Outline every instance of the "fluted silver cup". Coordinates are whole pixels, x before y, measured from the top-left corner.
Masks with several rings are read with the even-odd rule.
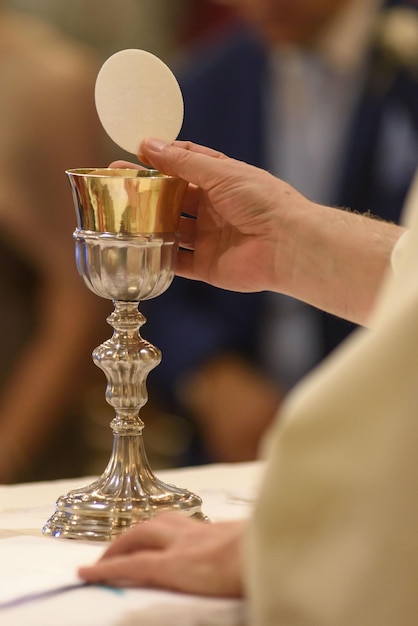
[[[146,520],[162,511],[174,510],[206,520],[201,508],[202,500],[190,491],[166,484],[155,477],[148,463],[142,437],[143,423],[138,413],[147,400],[146,380],[148,373],[162,360],[160,351],[140,336],[139,329],[146,321],[138,309],[138,303],[142,300],[160,296],[172,282],[178,245],[177,231],[187,183],[181,179],[164,175],[154,170],[87,168],[67,171],[72,190],[78,227],[74,231],[77,268],[87,287],[99,296],[114,301],[114,311],[107,320],[114,330],[112,337],[93,351],[93,360],[104,372],[107,379],[106,400],[115,409],[115,417],[111,423],[114,439],[110,460],[102,476],[86,487],[72,491],[58,499],[55,512],[43,527],[43,533],[57,537],[108,540],[134,524]]]

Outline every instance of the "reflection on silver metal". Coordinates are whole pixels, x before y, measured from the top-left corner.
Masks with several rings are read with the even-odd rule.
[[[159,296],[168,288],[173,278],[177,246],[177,230],[186,183],[180,179],[163,175],[153,170],[107,169],[80,169],[67,171],[72,188],[78,224],[75,233],[77,268],[87,286],[98,296],[114,300],[114,311],[107,320],[114,330],[112,337],[93,351],[93,360],[104,372],[107,379],[106,400],[115,410],[116,415],[111,424],[114,440],[111,458],[102,476],[88,486],[72,491],[58,499],[55,512],[43,527],[43,533],[56,537],[90,540],[109,540],[131,526],[161,512],[174,510],[207,521],[201,510],[201,498],[190,492],[164,483],[155,477],[148,463],[142,436],[143,423],[139,416],[140,409],[147,401],[146,379],[149,372],[162,360],[160,351],[140,336],[139,329],[146,321],[138,309],[138,301]]]

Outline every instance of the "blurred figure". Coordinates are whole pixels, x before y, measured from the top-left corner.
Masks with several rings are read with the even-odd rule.
[[[193,0],[152,0],[119,0],[117,4],[102,0],[72,0],[69,4],[51,0],[3,0],[8,8],[47,22],[72,39],[93,49],[100,65],[109,56],[120,49],[136,47],[145,49],[166,60],[178,52],[185,40],[191,40],[187,25],[192,21],[188,11],[199,7]],[[88,419],[82,418],[83,444],[89,464],[85,471],[90,474],[101,472],[108,460],[112,443],[112,433],[108,425],[113,417],[113,411],[104,401],[105,375],[90,364],[90,346],[84,348],[84,357],[87,365],[95,370],[93,375],[98,378],[97,387],[88,394]],[[154,468],[176,465],[188,443],[189,432],[188,425],[180,418],[176,420],[171,416],[161,415],[158,405],[154,407],[154,395],[150,394],[149,400],[140,413],[146,424],[145,434],[147,453]],[[128,158],[132,156],[121,150],[109,140],[109,155],[100,161],[106,163],[117,158]],[[112,307],[109,302],[107,311],[101,314],[100,322],[105,326],[105,340],[111,331],[104,321]],[[208,12],[198,17],[208,27]],[[79,288],[84,291],[84,298],[89,297],[84,286],[80,284]],[[210,5],[221,14],[224,9]],[[86,104],[90,111],[94,100]],[[93,163],[83,159],[84,165]],[[67,203],[71,200],[67,194]],[[72,245],[71,236],[68,244]]]
[[[66,4],[55,0],[7,0],[8,6],[46,20],[68,36],[92,47],[102,61],[112,54],[124,48],[142,48],[164,59],[176,52],[179,44],[179,35],[182,30],[186,15],[193,0],[152,0],[118,0],[117,4],[106,0],[72,0]]]
[[[2,299],[0,310],[1,337],[0,362],[0,483],[75,475],[83,472],[82,426],[85,396],[90,387],[103,382],[103,373],[96,369],[90,359],[91,349],[109,335],[104,319],[112,307],[88,291],[76,271],[72,235],[76,222],[69,184],[64,172],[69,168],[106,164],[108,157],[94,107],[93,89],[98,67],[90,52],[67,40],[43,23],[3,10],[0,14],[0,280]]]
[[[185,99],[185,120],[180,137],[219,149],[229,155],[266,169],[297,187],[313,201],[350,208],[397,221],[418,160],[418,23],[416,2],[367,0],[231,0],[226,3],[235,9],[236,22],[190,50],[182,67],[177,72]],[[187,415],[198,434],[184,462],[237,461],[255,458],[260,438],[287,390],[348,334],[354,326],[284,296],[268,294],[234,294],[177,278],[167,293],[142,308],[149,319],[143,334],[161,348],[164,362],[149,376],[164,407],[171,412]]]

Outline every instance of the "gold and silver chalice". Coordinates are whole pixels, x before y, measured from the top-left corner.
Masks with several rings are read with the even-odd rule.
[[[159,296],[169,287],[173,279],[178,242],[177,230],[181,211],[181,204],[187,183],[181,179],[164,175],[154,170],[88,168],[68,171],[77,217],[77,227],[74,233],[77,268],[85,283],[95,294],[113,301],[114,309],[107,321],[113,328],[113,336],[93,351],[93,361],[104,371],[107,380],[106,399],[116,412],[111,425],[114,440],[110,460],[103,474],[88,486],[71,491],[57,500],[55,512],[42,529],[45,535],[83,540],[109,540],[131,526],[164,511],[176,511],[205,520],[201,509],[202,499],[189,491],[163,482],[154,475],[148,462],[142,435],[144,425],[138,413],[147,401],[146,379],[148,374],[162,360],[160,351],[141,337],[139,330],[146,320],[139,310],[139,301]]]

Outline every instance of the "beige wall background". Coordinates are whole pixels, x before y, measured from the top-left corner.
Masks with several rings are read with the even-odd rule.
[[[177,51],[178,39],[190,0],[4,0],[3,5],[8,8],[18,10],[48,20],[68,35],[94,47],[101,58],[105,59],[116,51],[131,47],[143,48],[165,60]]]

